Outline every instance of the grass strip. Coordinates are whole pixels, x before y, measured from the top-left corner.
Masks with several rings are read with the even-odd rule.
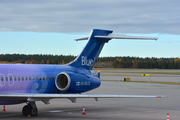
[[[142,83],[149,83],[158,84],[162,84],[175,85],[180,85],[180,83],[170,82],[162,82],[148,81],[130,81],[116,80],[102,80],[100,81],[105,81],[118,82],[129,82]]]

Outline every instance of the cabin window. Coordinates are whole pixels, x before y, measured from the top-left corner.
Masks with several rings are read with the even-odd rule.
[[[51,76],[49,76],[49,80],[51,80]]]
[[[12,77],[10,77],[10,81],[12,81]]]
[[[17,80],[15,76],[14,78],[15,82]]]
[[[20,77],[18,77],[18,81],[20,81]]]
[[[26,81],[28,80],[28,77],[25,77]]]
[[[38,77],[36,77],[36,80],[38,80]]]
[[[55,80],[55,77],[53,75],[53,80]]]
[[[43,80],[45,80],[45,77],[43,77]]]
[[[29,75],[29,80],[31,80],[31,77]]]
[[[6,77],[6,81],[8,81],[8,77]]]
[[[33,80],[35,80],[35,77],[33,77]]]
[[[48,77],[46,77],[46,80],[48,80]]]
[[[3,79],[5,78],[1,77],[1,81],[5,80]]]
[[[22,77],[22,81],[24,81],[24,77]]]
[[[41,76],[40,79],[41,80],[42,80]]]

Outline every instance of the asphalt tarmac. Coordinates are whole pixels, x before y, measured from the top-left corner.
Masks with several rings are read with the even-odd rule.
[[[5,120],[12,120],[10,119],[17,120],[21,119],[46,120],[52,119],[55,120],[63,119],[70,120],[77,120],[81,119],[85,120],[96,119],[110,120],[110,119],[114,120],[118,119],[127,120],[167,120],[167,113],[169,113],[171,120],[176,120],[180,119],[180,85],[166,85],[162,84],[142,83],[121,82],[107,81],[103,81],[100,87],[94,90],[84,93],[85,94],[108,94],[131,95],[167,95],[167,98],[113,98],[99,99],[97,103],[94,99],[77,99],[77,103],[71,103],[71,101],[67,99],[54,99],[50,101],[51,105],[46,105],[41,102],[37,102],[37,105],[39,113],[37,117],[24,117],[21,112],[23,107],[25,104],[14,105],[6,106],[6,112],[0,111],[0,119]],[[83,106],[85,107],[86,115],[82,115]],[[163,77],[163,75],[157,77],[157,79]],[[143,77],[143,79],[150,79],[147,77]],[[180,77],[175,77],[180,80]],[[167,77],[170,79],[172,77]],[[3,106],[2,107],[3,110]]]
[[[101,72],[101,80],[109,81],[113,80],[117,81],[121,81],[125,78],[130,78],[131,81],[140,81],[157,82],[167,82],[180,83],[180,70],[169,70],[160,69],[162,70],[156,69],[125,69],[115,69],[109,70],[103,69]],[[141,76],[141,74],[148,74],[151,76]]]

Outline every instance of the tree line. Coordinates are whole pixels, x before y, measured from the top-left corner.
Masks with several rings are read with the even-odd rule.
[[[64,64],[68,63],[74,59],[77,57],[75,56],[69,55],[65,56],[67,55],[50,55],[36,54],[32,55],[18,54],[1,54],[0,57],[0,63],[18,63],[33,64]]]
[[[97,61],[97,67],[104,66],[99,64],[101,64],[108,65],[110,65],[106,67],[119,68],[137,68],[154,69],[180,69],[180,58],[157,58],[151,57],[153,58],[145,57],[147,58],[132,57],[126,56],[128,57],[105,57],[99,58],[99,63]],[[109,62],[108,60],[109,58]],[[105,64],[106,63],[108,64]]]
[[[157,68],[158,69],[180,69],[180,58],[153,58],[155,57],[150,58],[148,57],[144,58],[136,57],[124,56],[122,57],[118,56],[116,57],[99,57],[96,62],[94,67],[99,68],[138,68],[153,69]],[[32,55],[18,54],[1,54],[0,57],[0,63],[15,63],[34,64],[66,64],[74,60],[77,56],[69,55],[50,55],[36,54]]]

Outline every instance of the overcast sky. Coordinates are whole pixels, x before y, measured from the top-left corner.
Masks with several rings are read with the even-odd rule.
[[[69,54],[76,55],[80,53],[85,43],[83,42],[77,44],[73,41],[74,37],[86,37],[92,29],[96,28],[101,29],[107,29],[114,30],[115,33],[120,33],[141,36],[159,37],[158,42],[139,42],[125,41],[117,42],[116,40],[110,43],[109,47],[107,46],[101,55],[104,56],[129,56],[152,57],[180,57],[180,41],[180,1],[178,0],[92,0],[90,1],[80,0],[13,0],[0,0],[0,41],[2,45],[0,53],[3,54],[7,53],[40,54]],[[77,49],[70,52],[67,46],[73,47],[77,47]],[[44,48],[39,46],[49,46],[47,45],[55,46],[50,49]],[[29,43],[30,41],[35,46],[33,50]],[[129,49],[125,51],[125,45],[127,45]],[[120,53],[112,51],[114,50],[121,51]],[[116,47],[117,43],[120,45]],[[6,47],[8,46],[14,46],[12,47]]]

